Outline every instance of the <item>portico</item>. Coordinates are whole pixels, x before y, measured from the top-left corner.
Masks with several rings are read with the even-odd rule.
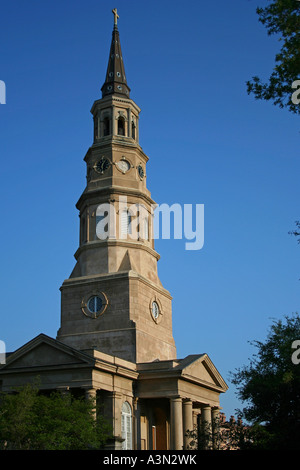
[[[3,392],[11,392],[25,383],[34,383],[38,378],[41,391],[59,390],[96,399],[102,406],[104,415],[112,424],[113,439],[106,447],[112,449],[123,449],[125,434],[122,428],[122,420],[126,419],[126,423],[130,432],[126,441],[126,448],[148,450],[179,450],[188,448],[189,440],[186,433],[196,427],[199,420],[210,422],[219,410],[219,394],[226,391],[227,386],[207,355],[189,356],[183,360],[169,361],[157,361],[150,363],[135,364],[94,350],[86,351],[78,351],[48,336],[41,334],[9,356],[6,363],[0,367],[1,388]]]
[[[137,393],[139,401],[147,400],[149,407],[154,400],[157,408],[162,402],[166,413],[166,424],[164,431],[167,437],[168,449],[188,449],[189,439],[186,431],[192,431],[197,428],[199,420],[211,423],[220,410],[219,395],[227,390],[227,385],[207,355],[190,355],[183,360],[165,361],[159,361],[151,363],[137,364],[139,375],[137,386]],[[163,431],[159,429],[155,431],[160,435]],[[157,441],[162,443],[162,438]]]

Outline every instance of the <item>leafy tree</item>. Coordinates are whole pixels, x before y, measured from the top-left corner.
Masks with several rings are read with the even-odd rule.
[[[295,223],[296,225],[296,229],[290,232],[288,232],[292,235],[297,236],[295,237],[300,237],[300,225],[300,221],[296,221]],[[298,239],[298,243],[300,243],[300,238]]]
[[[290,111],[296,114],[300,114],[299,95],[300,97],[300,83],[297,79],[300,73],[300,2],[297,0],[273,0],[266,8],[257,8],[256,12],[259,16],[259,20],[267,29],[269,35],[278,34],[282,45],[280,51],[275,57],[276,64],[268,82],[264,84],[256,75],[247,83],[247,90],[248,94],[253,93],[256,99],[270,100],[281,108],[286,108]]]
[[[64,394],[55,391],[49,396],[39,393],[38,386],[26,385],[18,390],[16,394],[2,394],[0,398],[0,449],[35,450],[71,450],[98,449],[102,447],[111,434],[110,427],[100,414],[95,420],[95,404],[93,400],[87,400],[83,398],[75,398],[70,393]]]
[[[256,341],[251,343],[257,348],[257,352],[250,361],[249,365],[237,370],[232,375],[232,382],[236,385],[239,398],[247,405],[241,413],[242,417],[254,425],[263,435],[263,439],[256,441],[256,448],[275,449],[295,449],[299,446],[300,434],[300,361],[294,361],[292,356],[298,352],[293,350],[295,343],[300,345],[300,318],[297,313],[290,317],[285,316],[285,322],[281,320],[273,322],[265,342]]]
[[[232,415],[229,421],[224,421],[220,418],[216,418],[213,423],[206,423],[200,427],[200,429],[195,428],[193,431],[188,431],[186,434],[189,439],[189,449],[194,450],[252,450],[261,448],[261,444],[268,441],[270,437],[263,427],[257,424],[253,426],[245,425],[240,417],[236,419]]]

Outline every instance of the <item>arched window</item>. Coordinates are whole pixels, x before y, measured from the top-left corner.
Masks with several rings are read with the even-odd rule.
[[[98,116],[95,116],[94,119],[94,139],[97,139],[98,137]]]
[[[124,137],[125,133],[125,121],[123,117],[121,115],[118,119],[118,135],[123,135]]]
[[[107,136],[110,135],[110,119],[107,117],[105,117],[103,121],[103,136]]]
[[[122,443],[122,449],[125,450],[131,450],[132,448],[132,413],[131,408],[128,402],[127,401],[123,403],[122,408],[121,426],[122,438],[124,439]]]
[[[81,219],[81,243],[86,243],[87,239],[87,231],[86,222],[86,218],[83,216]]]
[[[133,139],[135,140],[136,138],[136,127],[134,122],[132,120],[131,129],[132,132],[131,133]]]

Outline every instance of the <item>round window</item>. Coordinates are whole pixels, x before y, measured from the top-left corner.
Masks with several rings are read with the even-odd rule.
[[[81,304],[82,312],[87,316],[94,319],[103,314],[107,307],[108,303],[107,299],[104,293],[100,292],[88,296],[83,299]]]
[[[97,296],[94,296],[90,298],[87,303],[87,309],[88,309],[90,313],[97,313],[101,310],[103,305],[103,301],[101,297]]]
[[[153,301],[152,304],[152,314],[155,320],[157,320],[157,319],[159,315],[159,307],[157,302],[155,301]]]
[[[144,171],[142,166],[140,164],[137,169],[138,169],[138,172],[140,179],[143,179],[144,175]]]

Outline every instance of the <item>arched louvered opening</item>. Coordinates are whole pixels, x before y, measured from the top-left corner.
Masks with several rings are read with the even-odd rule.
[[[121,214],[121,237],[123,238],[125,237],[126,238],[129,233],[129,236],[132,232],[131,222],[132,220],[132,216],[128,210],[123,210]]]
[[[123,117],[121,115],[118,119],[118,135],[120,135],[125,136],[125,121]]]
[[[149,240],[149,223],[147,218],[144,218],[143,222],[144,222],[144,230],[143,237],[144,235],[144,240]]]
[[[111,131],[110,133],[110,119],[107,117],[105,117],[103,121],[103,136],[107,136],[110,135]]]
[[[136,138],[136,127],[134,122],[132,120],[131,129],[131,134],[133,139],[135,140]]]
[[[96,215],[96,222],[95,239],[105,240],[109,238],[109,214],[110,213],[106,212],[105,213],[100,215]]]

